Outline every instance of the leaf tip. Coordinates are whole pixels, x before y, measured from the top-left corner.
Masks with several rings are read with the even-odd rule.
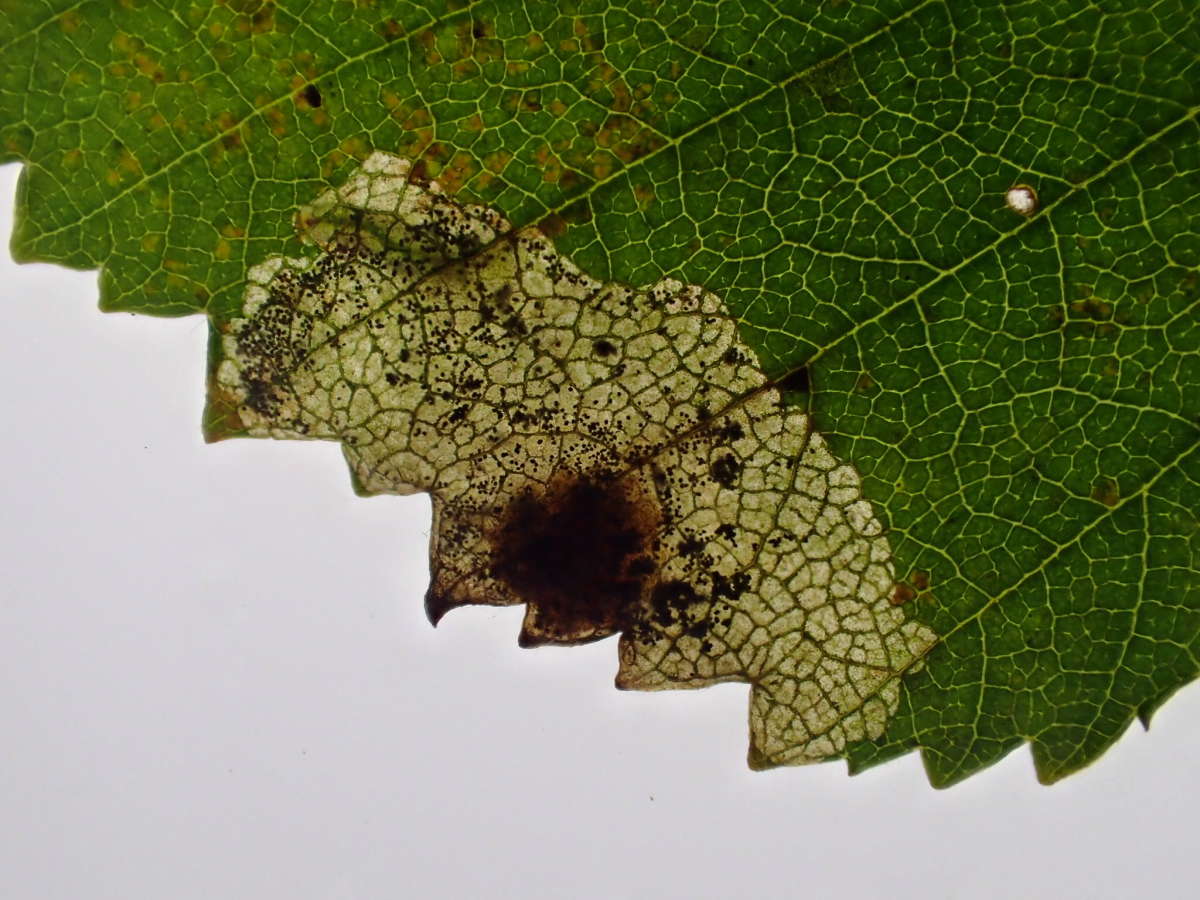
[[[779,767],[779,763],[773,761],[758,747],[752,742],[747,752],[747,763],[749,768],[753,771],[764,771]]]
[[[424,604],[426,616],[431,625],[436,628],[447,612],[454,608],[454,604],[448,601],[443,593],[435,591],[432,585],[426,594]]]

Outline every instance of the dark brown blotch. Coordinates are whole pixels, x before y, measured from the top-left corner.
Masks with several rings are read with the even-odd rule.
[[[811,393],[811,380],[808,366],[800,366],[786,373],[775,381],[776,386],[783,392]]]
[[[245,405],[254,412],[263,417],[271,417],[277,410],[279,405],[273,388],[270,382],[262,378],[248,377],[244,379],[246,392]]]
[[[658,503],[632,476],[578,475],[562,478],[543,493],[523,492],[509,502],[491,536],[491,575],[528,606],[520,640],[522,647],[544,644],[574,644],[592,641],[632,627],[638,620],[642,601],[655,575],[661,514]]]
[[[744,437],[745,433],[741,424],[737,422],[732,422],[725,425],[719,432],[719,437],[723,440],[730,443],[740,440]]]
[[[685,615],[688,609],[702,600],[692,586],[686,582],[679,580],[666,580],[655,585],[650,600],[652,618],[660,626],[667,627],[685,621]]]
[[[726,453],[718,458],[711,467],[711,474],[714,480],[725,488],[734,488],[741,470],[741,464],[732,453]]]
[[[745,572],[737,572],[730,576],[725,576],[715,571],[712,575],[712,600],[717,601],[725,600],[736,603],[751,586],[751,580],[749,574]]]

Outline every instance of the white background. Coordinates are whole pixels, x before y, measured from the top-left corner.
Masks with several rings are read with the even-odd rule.
[[[423,617],[429,508],[426,498],[356,498],[336,444],[236,440],[206,447],[200,435],[206,333],[202,317],[172,320],[96,312],[95,274],[13,264],[0,252],[0,423],[0,897],[7,899],[191,898],[617,897],[1195,897],[1200,695],[1192,686],[1163,707],[1148,735],[1135,725],[1099,763],[1051,788],[1037,784],[1026,749],[946,792],[930,789],[915,754],[849,779],[841,763],[752,774],[746,767],[746,688],[732,685],[695,692],[619,693],[611,687],[616,664],[613,640],[580,648],[520,650],[516,645],[521,609],[454,611],[435,632]],[[17,167],[0,168],[1,232],[8,237]]]

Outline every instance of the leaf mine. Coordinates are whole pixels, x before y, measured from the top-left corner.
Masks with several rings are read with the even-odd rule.
[[[210,439],[244,435],[341,440],[357,489],[366,494],[428,492],[434,501],[427,611],[434,622],[458,606],[526,604],[521,644],[575,644],[619,634],[618,687],[647,690],[740,681],[751,684],[751,765],[759,768],[841,755],[850,741],[879,737],[899,702],[901,674],[914,668],[937,637],[893,602],[896,582],[888,540],[851,467],[836,460],[803,411],[781,403],[780,388],[763,373],[720,298],[700,288],[667,279],[645,289],[598,282],[579,270],[536,228],[513,229],[496,211],[462,203],[414,175],[406,159],[375,152],[349,180],[300,210],[301,236],[315,247],[311,257],[270,259],[250,270],[242,314],[224,329],[209,400]]]

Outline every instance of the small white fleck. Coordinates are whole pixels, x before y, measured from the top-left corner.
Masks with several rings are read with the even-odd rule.
[[[1032,216],[1038,210],[1038,199],[1036,191],[1031,186],[1024,184],[1018,184],[1009,188],[1005,195],[1005,200],[1009,209],[1023,216]]]

